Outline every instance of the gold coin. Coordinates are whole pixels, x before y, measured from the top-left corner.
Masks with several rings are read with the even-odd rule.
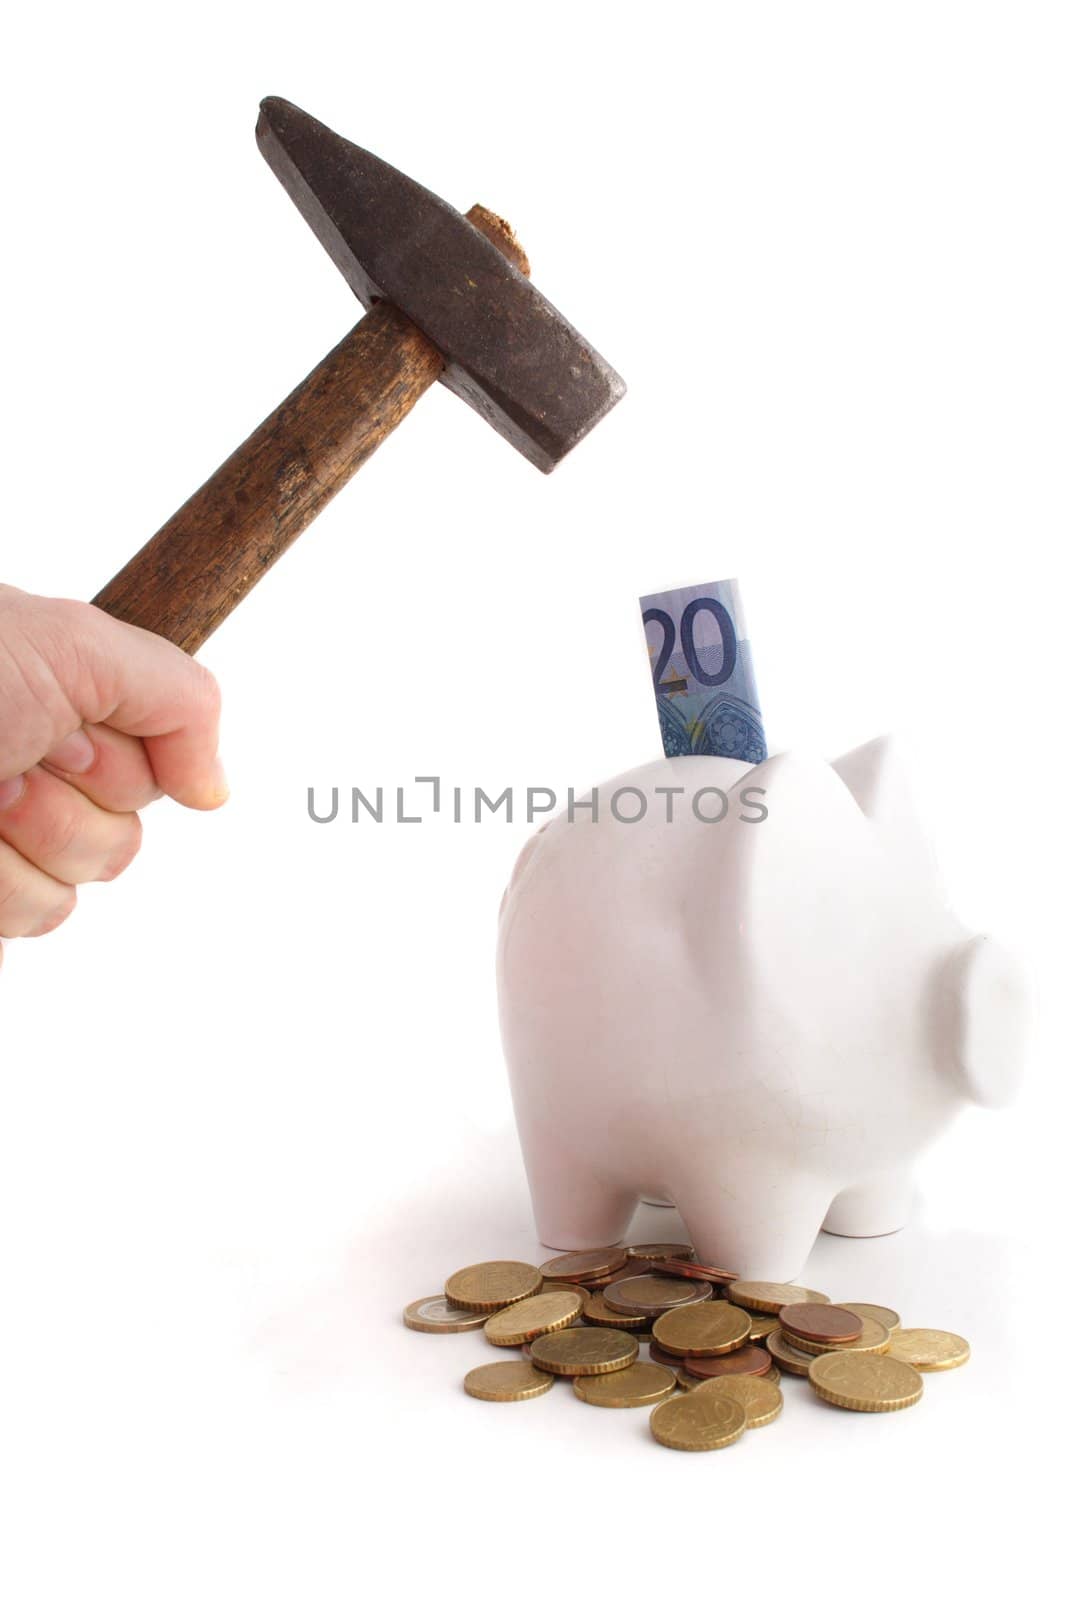
[[[574,1252],[559,1255],[542,1264],[540,1270],[545,1279],[569,1278],[576,1280],[592,1279],[616,1271],[625,1265],[628,1258],[626,1247],[611,1246],[599,1249]]]
[[[829,1297],[822,1293],[793,1284],[740,1280],[727,1285],[727,1297],[736,1304],[745,1308],[775,1315],[783,1306],[804,1303],[829,1303]]]
[[[770,1314],[749,1311],[752,1328],[749,1337],[750,1341],[764,1341],[769,1334],[780,1326],[777,1316]]]
[[[631,1408],[655,1403],[666,1397],[675,1388],[675,1374],[669,1369],[651,1362],[637,1361],[623,1369],[594,1376],[577,1376],[574,1381],[574,1392],[581,1400],[594,1405],[612,1408]]]
[[[492,1261],[467,1267],[451,1275],[445,1285],[446,1298],[453,1304],[467,1309],[493,1311],[533,1294],[540,1289],[542,1281],[540,1270],[528,1264],[512,1261]]]
[[[566,1327],[576,1319],[582,1310],[582,1299],[576,1294],[564,1291],[552,1291],[537,1294],[516,1302],[491,1316],[483,1328],[490,1343],[500,1346],[520,1345],[542,1334]]]
[[[783,1332],[779,1329],[771,1332],[767,1337],[765,1346],[777,1367],[792,1375],[806,1377],[812,1361],[814,1357],[794,1349],[785,1339]]]
[[[779,1386],[781,1382],[781,1374],[779,1369],[772,1360],[771,1366],[767,1373],[763,1375],[766,1380],[770,1381]]]
[[[472,1330],[484,1325],[490,1313],[464,1310],[451,1305],[443,1294],[440,1294],[415,1300],[404,1309],[403,1318],[405,1325],[413,1330],[431,1333],[454,1333]]]
[[[657,1442],[670,1448],[688,1451],[710,1451],[730,1445],[742,1436],[746,1427],[746,1413],[739,1401],[715,1391],[716,1380],[707,1380],[694,1390],[665,1400],[655,1408],[650,1419],[651,1431]]]
[[[970,1345],[962,1337],[942,1330],[910,1329],[897,1329],[891,1336],[889,1351],[891,1356],[919,1371],[935,1371],[948,1370],[965,1364],[970,1356]]]
[[[779,1416],[783,1408],[783,1399],[780,1387],[764,1376],[734,1374],[705,1380],[709,1386],[714,1386],[716,1391],[738,1401],[744,1408],[747,1428],[757,1428],[767,1425]]]
[[[880,1323],[891,1334],[900,1326],[901,1320],[899,1314],[890,1308],[869,1303],[836,1302],[843,1308],[852,1311],[861,1317],[868,1317]]]
[[[675,1243],[646,1243],[629,1246],[628,1253],[631,1258],[641,1261],[653,1261],[663,1259],[672,1259],[689,1260],[694,1259],[695,1253],[691,1245]]]
[[[612,1327],[637,1332],[647,1328],[651,1319],[647,1314],[638,1311],[628,1312],[617,1311],[605,1303],[603,1292],[598,1291],[588,1298],[582,1314],[587,1321],[598,1326]]]
[[[571,1328],[543,1335],[533,1342],[530,1359],[542,1370],[566,1376],[580,1376],[612,1372],[631,1365],[637,1358],[640,1348],[637,1339],[623,1331],[604,1328]]]
[[[554,1378],[550,1373],[539,1370],[526,1360],[507,1360],[479,1366],[468,1373],[464,1380],[464,1388],[469,1395],[482,1400],[507,1402],[531,1399],[546,1393],[553,1386]]]
[[[923,1394],[923,1379],[911,1366],[888,1355],[836,1352],[814,1357],[808,1371],[808,1378],[815,1392],[823,1399],[837,1406],[856,1411],[881,1413],[903,1409],[916,1403]]]
[[[670,1353],[686,1355],[715,1355],[724,1354],[748,1342],[751,1324],[747,1313],[725,1301],[706,1301],[693,1306],[681,1306],[666,1312],[655,1321],[652,1332],[654,1340]]]
[[[863,1326],[857,1340],[849,1341],[842,1353],[864,1352],[874,1354],[882,1354],[890,1350],[890,1337],[884,1326],[872,1318],[857,1312]],[[794,1349],[814,1356],[842,1348],[840,1344],[832,1345],[815,1341],[782,1329],[782,1336]]]

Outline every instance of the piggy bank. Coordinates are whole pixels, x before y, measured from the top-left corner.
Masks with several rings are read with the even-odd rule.
[[[754,1278],[789,1280],[798,1274],[820,1229],[856,1237],[899,1230],[909,1215],[914,1159],[968,1100],[994,1107],[1009,1098],[1019,1071],[1026,1006],[1019,971],[993,940],[967,932],[941,899],[936,873],[891,742],[879,739],[833,762],[788,752],[754,765],[711,756],[659,760],[615,779],[548,823],[522,850],[501,908],[498,975],[502,1035],[538,1233],[545,1246],[566,1251],[621,1240],[639,1197],[667,1200],[677,1207],[700,1259]]]

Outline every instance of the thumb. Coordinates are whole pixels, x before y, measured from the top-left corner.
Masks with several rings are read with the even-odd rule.
[[[218,755],[220,692],[213,675],[177,647],[150,632],[113,619],[95,607],[80,602],[19,596],[19,603],[3,612],[3,621],[14,625],[2,642],[17,656],[20,647],[27,649],[39,675],[41,664],[48,669],[59,692],[51,709],[50,743],[44,749],[23,752],[27,768],[82,723],[104,723],[143,742],[159,788],[185,806],[212,810],[224,802],[229,792]]]

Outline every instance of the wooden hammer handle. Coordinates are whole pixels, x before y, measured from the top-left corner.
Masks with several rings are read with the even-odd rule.
[[[443,371],[444,361],[433,344],[398,309],[380,301],[245,442],[97,595],[93,603],[113,616],[163,636],[193,654],[404,417]],[[509,223],[483,206],[475,204],[465,215],[523,275],[529,276],[530,264]]]
[[[437,350],[401,312],[385,302],[375,305],[315,369],[101,591],[93,602],[112,616],[147,629],[194,653],[440,376],[444,363]]]

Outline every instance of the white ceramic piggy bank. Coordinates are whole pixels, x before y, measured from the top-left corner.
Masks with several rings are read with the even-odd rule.
[[[622,1239],[639,1196],[667,1198],[677,1206],[700,1259],[758,1278],[788,1280],[798,1274],[820,1229],[853,1236],[895,1232],[908,1218],[913,1160],[967,1099],[992,1106],[1009,1098],[1019,1068],[1025,1007],[1020,977],[1005,953],[986,938],[970,936],[942,903],[933,866],[887,740],[878,740],[835,762],[785,753],[756,766],[713,756],[656,761],[599,787],[596,819],[587,808],[558,816],[525,846],[502,906],[498,964],[502,1029],[518,1125],[541,1241],[558,1250],[597,1246]]]

